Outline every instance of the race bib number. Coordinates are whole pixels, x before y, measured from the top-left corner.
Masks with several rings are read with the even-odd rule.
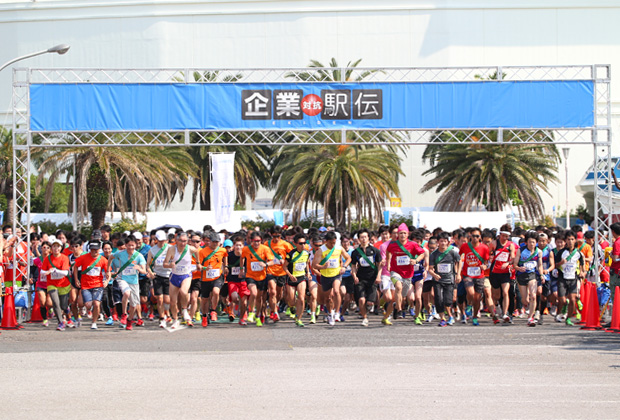
[[[406,256],[397,256],[396,259],[397,265],[400,266],[409,265],[410,263],[410,259],[409,257],[405,255]]]
[[[441,274],[447,274],[451,273],[452,269],[452,264],[446,263],[442,263],[444,264],[439,264],[437,265],[438,271]]]
[[[190,267],[190,265],[176,265],[175,270],[176,274],[182,275],[187,274],[190,272],[191,272]]]
[[[41,272],[40,277],[40,281],[44,283],[47,282],[47,275]]]
[[[193,272],[197,270],[197,268],[195,264],[191,264],[189,267],[191,272]]]
[[[238,276],[240,273],[241,268],[239,267],[232,267],[231,271],[231,275],[236,276]]]
[[[263,271],[263,268],[258,261],[254,261],[253,263],[252,261],[250,265],[251,271],[258,272]]]
[[[137,275],[137,268],[136,270],[135,266],[131,266],[129,267],[128,267],[121,272],[122,276],[133,276]]]
[[[209,269],[208,271],[207,269],[206,277],[209,278],[218,278],[220,275],[220,270],[218,269]]]
[[[92,276],[97,276],[101,275],[101,267],[94,267],[86,273],[84,273],[85,275]]]
[[[336,259],[331,259],[327,261],[327,268],[330,269],[338,268],[339,266],[339,261]]]
[[[507,262],[509,258],[509,253],[505,252],[502,252],[497,256],[496,261],[501,262]]]
[[[564,264],[563,269],[563,273],[565,278],[572,279],[575,277],[576,271],[576,265],[577,264],[568,262]]]
[[[50,274],[50,278],[53,280],[57,280],[61,279],[65,277],[64,275],[55,270],[53,270]]]
[[[14,266],[13,262],[9,262],[7,268],[9,269],[13,269],[14,267]]]
[[[467,270],[467,276],[470,277],[477,277],[481,275],[481,269],[478,265],[477,267],[468,267]]]
[[[162,254],[162,255],[158,257],[155,261],[155,265],[158,266],[162,266],[164,262],[165,258],[165,255]]]
[[[419,272],[420,270],[420,264],[414,264],[414,270],[415,272]]]
[[[294,267],[294,271],[298,272],[305,271],[306,264],[305,262],[301,262],[299,263],[295,263]]]
[[[367,267],[371,266],[370,265],[366,260],[362,258],[359,261],[360,266]],[[368,256],[368,258],[373,264],[374,262],[374,256]]]
[[[531,271],[535,270],[536,268],[536,262],[532,261],[530,261],[525,263],[524,262],[524,266],[526,270]]]
[[[555,268],[552,272],[552,276],[557,278],[558,276],[558,270],[556,269]]]

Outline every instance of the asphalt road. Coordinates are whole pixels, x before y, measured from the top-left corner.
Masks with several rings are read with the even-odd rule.
[[[494,325],[484,317],[479,327],[458,325],[439,329],[435,323],[416,327],[409,319],[397,321],[393,327],[382,327],[378,317],[371,317],[370,328],[363,328],[354,317],[331,328],[322,323],[297,329],[290,320],[260,327],[223,323],[171,332],[157,328],[156,322],[130,332],[112,326],[93,331],[86,327],[60,332],[34,323],[19,331],[2,331],[0,338],[0,379],[6,398],[0,411],[0,419],[78,419],[88,418],[123,419],[196,418],[291,419],[369,419],[456,418],[531,419],[620,418],[620,334],[584,330],[551,322],[530,329],[522,319],[511,325]]]

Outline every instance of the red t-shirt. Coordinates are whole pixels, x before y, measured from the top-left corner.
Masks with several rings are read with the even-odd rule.
[[[78,268],[78,270],[83,270],[80,279],[81,289],[89,289],[103,287],[103,274],[108,271],[108,262],[106,258],[102,256],[98,262],[87,272],[84,271],[91,266],[96,261],[97,257],[93,258],[88,252],[78,257],[75,262],[74,266]]]
[[[471,249],[469,243],[464,243],[460,249],[461,259],[463,262],[463,267],[461,273],[461,277],[468,277],[473,279],[478,278],[484,278],[484,273],[480,266],[487,263],[489,259],[489,250],[487,246],[481,243],[473,249],[482,257],[483,261],[480,260]]]
[[[612,256],[616,256],[616,257],[620,256],[620,237],[614,241],[614,242],[612,250]],[[616,261],[612,262],[611,267],[610,267],[613,272],[617,272],[620,268],[620,261]]]
[[[403,251],[399,245],[399,242],[396,241],[389,244],[385,252],[391,254],[390,267],[390,271],[398,274],[404,279],[412,278],[415,267],[410,264],[410,259],[406,252]],[[424,249],[416,242],[407,240],[407,243],[403,247],[414,257],[424,253]]]
[[[492,273],[508,273],[511,271],[512,261],[510,257],[511,251],[514,250],[515,245],[511,240],[507,240],[503,247],[498,243],[498,247],[495,251],[493,257],[494,263]],[[501,267],[507,262],[510,264],[505,268]]]
[[[42,269],[44,271],[48,271],[55,267],[56,269],[61,270],[70,270],[70,263],[68,258],[66,255],[60,254],[57,258],[50,255],[43,260]],[[68,277],[66,276],[59,278],[53,278],[54,277],[51,273],[48,277],[48,286],[54,286],[58,288],[61,288],[70,286],[70,282]]]

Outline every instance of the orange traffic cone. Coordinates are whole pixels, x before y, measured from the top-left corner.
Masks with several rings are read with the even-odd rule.
[[[588,294],[589,300],[588,305],[588,309],[586,319],[586,325],[580,328],[586,330],[598,330],[602,329],[600,324],[599,313],[600,315],[599,309],[598,296],[596,288],[596,285],[592,283],[589,290]]]
[[[587,281],[585,281],[581,290],[580,296],[580,300],[582,304],[582,308],[580,312],[581,318],[579,324],[585,325],[587,318],[588,314],[589,298],[590,287],[591,283]]]
[[[21,325],[17,324],[13,291],[13,287],[9,287],[5,290],[6,295],[4,299],[3,315],[1,324],[0,325],[0,329],[7,330],[13,330],[23,328]]]
[[[620,333],[620,287],[616,285],[615,290],[613,303],[612,318],[610,328],[607,328],[606,331],[611,332]]]
[[[31,315],[29,320],[28,323],[42,322],[43,320],[42,316],[41,315],[40,304],[38,296],[35,294],[34,298],[34,302],[32,306]]]

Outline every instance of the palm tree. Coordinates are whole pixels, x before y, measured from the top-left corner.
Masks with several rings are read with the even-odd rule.
[[[302,210],[307,211],[309,205],[313,204],[315,208],[322,205],[336,227],[342,228],[346,226],[350,227],[352,206],[356,208],[358,221],[366,214],[369,220],[380,220],[381,211],[387,198],[392,194],[399,194],[398,176],[404,174],[400,168],[400,157],[395,153],[380,147],[361,149],[351,146],[325,145],[327,146],[293,148],[289,147],[280,149],[279,164],[274,168],[273,178],[277,186],[273,201],[284,207],[293,208],[292,218],[296,224],[299,220]]]
[[[12,130],[7,129],[4,127],[0,127],[0,193],[6,197],[7,207],[6,215],[4,218],[4,223],[12,223],[14,216],[14,208],[15,192],[13,186],[13,145]]]
[[[46,175],[48,179],[47,188],[51,188],[58,177],[65,174],[74,175],[77,198],[78,217],[82,218],[91,211],[93,228],[99,228],[104,222],[106,211],[119,210],[124,216],[126,211],[131,211],[135,217],[138,212],[145,212],[150,207],[168,206],[177,194],[183,199],[183,192],[190,178],[196,176],[197,168],[190,155],[183,148],[173,147],[119,147],[81,148],[77,147],[56,150],[44,149],[33,149],[33,160],[39,163],[38,188]],[[76,174],[72,174],[75,162]],[[45,191],[50,197],[52,191]]]
[[[486,132],[461,132],[436,134],[432,141],[437,142],[426,147],[423,156],[423,161],[429,160],[431,167],[422,174],[435,176],[421,188],[421,193],[433,190],[441,194],[435,205],[437,211],[468,211],[475,205],[484,205],[489,211],[497,211],[510,204],[517,205],[527,218],[531,220],[545,216],[540,191],[549,193],[548,183],[559,181],[556,175],[559,162],[559,154],[557,148],[552,143],[520,144],[522,139],[515,136],[504,138],[504,144],[495,144],[497,134],[494,130]],[[540,131],[532,133],[523,133],[521,137],[533,138],[542,142],[551,142],[551,137],[545,132]],[[491,144],[461,144],[468,136],[476,141],[485,136]]]

